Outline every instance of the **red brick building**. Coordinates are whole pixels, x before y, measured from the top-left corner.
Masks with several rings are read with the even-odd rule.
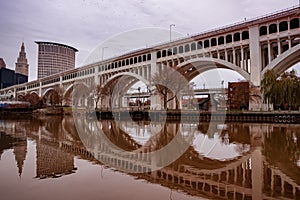
[[[229,82],[228,85],[228,104],[230,109],[239,109],[237,110],[248,109],[249,107],[249,82],[245,82],[247,81],[243,82]]]

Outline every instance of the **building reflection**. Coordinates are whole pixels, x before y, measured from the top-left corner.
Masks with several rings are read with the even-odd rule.
[[[100,165],[107,165],[116,169],[134,169],[142,173],[127,173],[138,178],[177,190],[181,190],[189,194],[202,197],[228,199],[260,199],[277,198],[300,199],[300,133],[297,125],[245,124],[231,124],[221,125],[216,123],[208,124],[193,124],[196,130],[194,143],[188,147],[184,154],[173,163],[159,170],[143,173],[152,160],[142,154],[125,158],[119,157],[108,149],[105,141],[101,143],[98,135],[87,133],[86,138],[81,138],[77,133],[72,117],[52,118],[26,120],[19,122],[17,127],[15,121],[5,121],[0,123],[0,156],[7,149],[13,149],[20,176],[26,158],[27,144],[26,138],[36,142],[36,178],[59,177],[77,172],[73,161],[75,156],[82,159],[88,160]],[[101,121],[99,123],[104,133],[111,142],[120,148],[133,152],[138,151],[150,152],[161,148],[170,142],[178,132],[189,125],[176,123],[168,123],[165,127],[159,124],[151,125],[146,122],[139,122],[138,126],[135,122],[127,122],[117,123],[113,121]],[[226,149],[230,153],[225,157],[217,156],[223,154]],[[83,144],[89,143],[88,150]],[[161,130],[152,134],[154,129]],[[219,134],[217,130],[222,130]],[[202,141],[204,145],[199,145]],[[83,121],[82,123],[91,123]],[[157,162],[161,161],[157,158]]]
[[[27,150],[27,141],[26,134],[22,131],[20,131],[20,127],[15,124],[6,123],[2,120],[0,123],[1,128],[0,135],[0,159],[3,152],[8,149],[13,149],[13,152],[15,156],[15,159],[18,170],[18,175],[21,177],[23,169],[24,162],[26,158]],[[6,132],[12,133],[10,135],[6,134]]]

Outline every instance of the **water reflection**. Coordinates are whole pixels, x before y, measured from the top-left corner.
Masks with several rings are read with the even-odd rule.
[[[237,199],[262,199],[271,197],[280,198],[296,199],[300,198],[300,169],[299,165],[300,155],[300,136],[299,125],[244,124],[211,124],[213,131],[208,132],[208,124],[193,124],[169,123],[164,126],[160,124],[151,125],[147,122],[127,122],[101,121],[99,123],[110,141],[119,147],[131,151],[141,149],[151,151],[161,148],[173,139],[178,130],[182,130],[183,136],[190,126],[197,127],[192,144],[180,158],[165,168],[153,172],[134,174],[128,174],[138,179],[146,180],[151,183],[162,185],[171,189],[181,191],[194,196],[210,198]],[[0,158],[5,151],[12,150],[17,168],[16,172],[21,178],[27,155],[28,141],[34,141],[36,150],[35,179],[58,178],[72,174],[76,177],[77,169],[74,159],[78,158],[89,161],[94,164],[118,169],[122,168],[136,168],[142,172],[144,166],[137,164],[140,160],[147,161],[151,158],[136,156],[124,159],[115,157],[101,145],[97,139],[97,135],[88,135],[96,140],[88,140],[94,148],[87,151],[76,131],[72,117],[53,117],[41,119],[7,120],[0,121]],[[99,160],[106,161],[102,164]],[[222,129],[221,134],[217,131]]]

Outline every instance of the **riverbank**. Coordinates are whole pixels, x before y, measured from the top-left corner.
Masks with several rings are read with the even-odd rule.
[[[300,111],[283,111],[261,112],[246,111],[216,112],[189,111],[179,110],[157,111],[101,111],[97,110],[96,115],[98,119],[119,119],[117,120],[125,119],[153,121],[193,121],[208,122],[212,121],[221,122],[239,122],[262,123],[285,123],[300,124]],[[39,109],[35,110],[27,109],[0,110],[0,117],[7,116],[13,116],[17,118],[23,116],[33,116],[37,117],[44,116],[55,116],[72,115],[72,107],[51,107],[47,108]],[[93,111],[87,112],[92,115],[96,113]],[[79,112],[86,113],[86,109]]]
[[[300,112],[296,111],[285,111],[263,112],[244,111],[238,112],[214,112],[184,111],[130,111],[121,111],[117,112],[105,111],[96,112],[98,119],[126,119],[130,118],[134,120],[145,120],[160,121],[164,120],[173,121],[194,121],[207,122],[211,121],[236,122],[242,122],[265,123],[287,123],[300,124]]]

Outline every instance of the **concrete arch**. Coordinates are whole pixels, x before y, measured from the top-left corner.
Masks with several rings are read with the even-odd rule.
[[[54,88],[49,88],[47,89],[43,92],[42,97],[43,97],[49,92],[52,90],[54,90]]]
[[[105,81],[104,85],[106,85],[113,80],[114,80],[119,77],[122,76],[129,76],[135,78],[140,81],[141,81],[147,85],[150,85],[150,82],[149,81],[145,79],[141,76],[137,74],[129,72],[121,72],[123,73],[119,73],[114,75],[107,79],[109,80]]]
[[[239,67],[231,63],[224,60],[208,57],[201,57],[203,58],[199,58],[191,59],[189,60],[179,64],[178,66],[180,69],[185,68],[195,67],[197,70],[197,76],[198,75],[206,71],[214,69],[219,68],[229,69],[234,71],[238,73],[242,76],[247,80],[250,80],[250,74]],[[194,78],[196,75],[196,74],[193,76]]]
[[[14,92],[12,90],[8,90],[6,94],[9,95],[9,94],[14,95]]]
[[[63,97],[67,96],[65,95],[69,93],[70,93],[71,90],[72,92],[74,84],[70,84],[72,85],[69,85],[66,89],[63,94]]]
[[[261,78],[263,79],[265,72],[272,69],[274,70],[276,74],[280,75],[281,74],[288,69],[297,63],[300,62],[300,44],[299,44],[295,46],[281,54],[275,59],[267,66],[265,67],[261,73]]]
[[[31,91],[33,92],[30,92],[30,94],[35,94],[39,96],[38,92],[34,91]]]

